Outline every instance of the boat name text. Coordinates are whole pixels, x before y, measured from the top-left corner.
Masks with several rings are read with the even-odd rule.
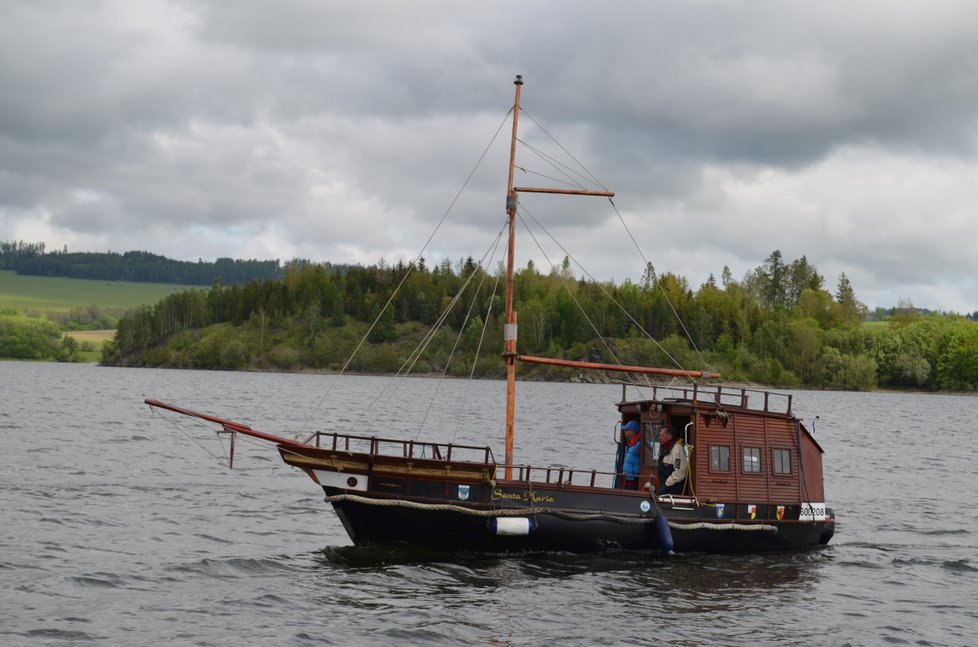
[[[506,491],[499,488],[494,488],[491,499],[495,501],[501,500],[516,501],[527,503],[554,503],[554,497],[551,495],[546,495],[540,494],[531,490],[519,491]]]

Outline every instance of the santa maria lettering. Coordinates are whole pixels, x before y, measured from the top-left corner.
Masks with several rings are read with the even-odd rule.
[[[554,503],[554,497],[551,495],[544,495],[530,490],[520,491],[506,491],[495,487],[492,493],[491,500],[496,501],[504,500],[517,502],[538,504],[541,503]]]

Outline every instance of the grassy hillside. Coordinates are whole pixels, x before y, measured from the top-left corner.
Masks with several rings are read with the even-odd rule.
[[[143,304],[153,305],[172,293],[188,290],[188,286],[171,284],[102,281],[55,277],[23,276],[11,271],[0,271],[0,311],[13,311],[23,314],[29,313],[65,312],[73,308],[97,305],[103,308],[119,307],[130,308]]]
[[[121,316],[123,311],[142,305],[154,305],[168,295],[193,288],[183,285],[92,280],[58,277],[48,277],[19,275],[13,271],[0,271],[0,315],[25,315],[45,320],[50,317],[78,342],[79,351],[77,357],[80,361],[97,362],[101,359],[102,342],[113,338],[115,330],[72,330],[77,324],[77,314],[67,314],[78,309],[86,311],[92,306],[104,313],[115,313],[106,319],[114,326],[115,317]],[[99,325],[88,322],[88,327]]]

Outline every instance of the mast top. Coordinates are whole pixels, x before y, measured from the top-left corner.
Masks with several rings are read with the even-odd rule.
[[[516,85],[522,85],[523,83],[523,78],[521,74],[517,74],[514,83]]]

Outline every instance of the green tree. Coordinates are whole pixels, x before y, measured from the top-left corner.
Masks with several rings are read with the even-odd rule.
[[[835,297],[836,302],[841,306],[845,317],[845,323],[849,325],[858,325],[866,316],[868,309],[856,299],[855,292],[847,275],[843,271],[839,277]]]
[[[379,317],[374,315],[376,322],[368,337],[368,341],[375,344],[393,341],[396,337],[395,322],[393,309],[389,306],[381,312],[379,307],[375,305],[375,312],[379,313]]]
[[[57,326],[49,321],[16,316],[0,316],[0,357],[19,359],[47,359],[55,356],[59,349],[61,342],[61,334]]]
[[[63,335],[59,349],[54,358],[60,362],[79,362],[79,344],[74,338],[68,335]]]
[[[726,265],[724,265],[722,270],[721,277],[721,283],[723,288],[727,288],[734,282],[730,268]]]
[[[805,290],[820,291],[822,287],[823,279],[814,266],[808,262],[807,257],[803,255],[800,259],[793,260],[787,271],[787,281],[785,297],[785,307],[789,310],[796,306]]]
[[[647,262],[643,274],[641,281],[641,286],[643,290],[650,291],[654,288],[656,281],[656,272],[652,262]]]
[[[784,356],[784,367],[796,374],[803,384],[816,384],[819,377],[819,358],[822,352],[822,342],[821,333],[817,322],[812,319],[799,319],[791,322],[788,326],[786,344]]]
[[[917,310],[910,299],[904,298],[898,299],[898,305],[894,308],[893,313],[890,318],[891,325],[898,327],[904,327],[912,323],[918,319],[919,315]]]
[[[761,293],[765,306],[777,312],[784,311],[787,305],[787,288],[788,269],[785,265],[780,250],[774,250],[764,261],[765,265],[761,269]]]

